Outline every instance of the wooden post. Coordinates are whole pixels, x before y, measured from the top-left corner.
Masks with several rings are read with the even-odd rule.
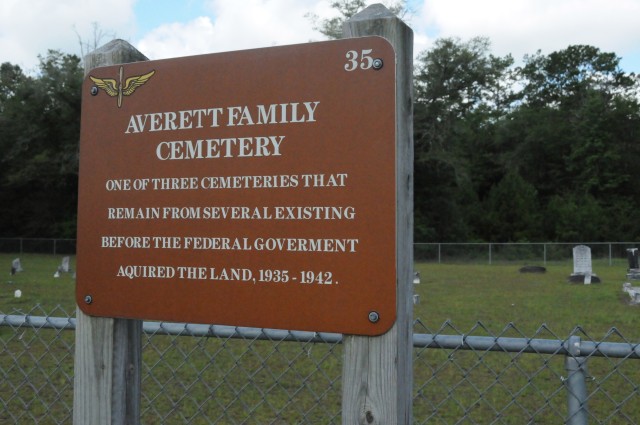
[[[413,318],[412,281],[413,259],[413,101],[412,97],[413,31],[381,4],[373,4],[344,23],[343,32],[344,38],[376,35],[386,38],[396,50],[396,200],[397,321],[390,331],[379,337],[344,336],[342,423],[346,425],[357,424],[412,424],[412,395],[413,385],[412,354]]]
[[[76,332],[73,425],[135,425],[140,423],[141,353],[142,320],[134,320],[93,317],[86,315],[77,307],[76,320]],[[85,56],[85,75],[98,66],[104,66],[148,60],[145,56],[124,40],[114,40]],[[82,261],[82,252],[77,257]]]

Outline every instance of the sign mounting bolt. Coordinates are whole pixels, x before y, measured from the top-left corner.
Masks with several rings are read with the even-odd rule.
[[[97,95],[99,91],[98,87],[94,86],[92,86],[90,90],[90,92],[92,96],[96,96]]]
[[[371,323],[376,323],[378,322],[380,318],[379,313],[375,311],[371,311],[368,315],[368,318]]]
[[[86,295],[84,298],[84,302],[87,304],[91,304],[93,301],[92,296],[90,295]]]
[[[382,68],[384,64],[382,59],[380,58],[375,58],[372,63],[372,67],[376,70],[378,70]]]

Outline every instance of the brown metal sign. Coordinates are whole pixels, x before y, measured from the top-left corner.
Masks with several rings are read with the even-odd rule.
[[[87,315],[374,335],[386,332],[396,320],[395,204],[395,54],[389,43],[378,36],[127,64],[93,69],[83,84],[77,255],[77,303]]]

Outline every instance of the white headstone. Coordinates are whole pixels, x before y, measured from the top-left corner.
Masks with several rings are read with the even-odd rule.
[[[12,261],[11,273],[14,274],[18,272],[22,272],[23,270],[22,265],[21,267],[21,262],[19,258],[17,258]]]
[[[15,290],[14,295],[15,298],[21,298],[22,294],[21,290],[17,289],[19,290]]]
[[[640,304],[640,287],[635,287],[631,286],[631,283],[627,282],[626,281],[623,285],[623,292],[627,292],[630,298],[629,304]]]
[[[574,274],[592,274],[592,268],[591,251],[590,247],[583,245],[577,245],[573,249]]]
[[[599,278],[592,272],[592,260],[590,247],[583,245],[578,245],[573,248],[573,256],[574,270],[571,276],[570,281],[577,282],[579,278],[584,284],[591,284],[592,282],[600,282]]]
[[[60,272],[68,273],[70,271],[69,264],[69,257],[67,256],[65,257],[63,257],[62,262],[58,270]]]

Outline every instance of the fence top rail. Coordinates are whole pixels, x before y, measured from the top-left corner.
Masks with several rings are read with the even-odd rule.
[[[515,353],[558,354],[573,356],[591,357],[628,358],[640,359],[640,343],[619,343],[584,341],[577,337],[573,336],[565,340],[555,339],[537,339],[483,336],[413,334],[414,347],[451,349],[481,351],[490,351]],[[569,343],[577,345],[570,348]]]
[[[599,357],[640,359],[640,343],[622,342],[605,342],[583,341],[577,337],[573,336],[564,340],[558,339],[540,339],[480,336],[428,334],[413,334],[413,348],[431,348],[498,352],[572,355],[584,357]],[[343,334],[228,326],[146,321],[143,324],[143,332],[149,335],[166,335],[276,341],[289,341],[309,343],[342,343]],[[0,326],[17,327],[28,327],[36,329],[49,329],[76,330],[76,319],[71,317],[56,317],[0,314]],[[574,347],[569,347],[569,342],[578,344]]]
[[[332,333],[301,331],[231,326],[165,322],[145,321],[143,324],[143,331],[148,334],[157,335],[171,335],[227,338],[236,339],[291,341],[317,343],[323,342],[326,343],[340,343],[342,340],[342,334]]]

